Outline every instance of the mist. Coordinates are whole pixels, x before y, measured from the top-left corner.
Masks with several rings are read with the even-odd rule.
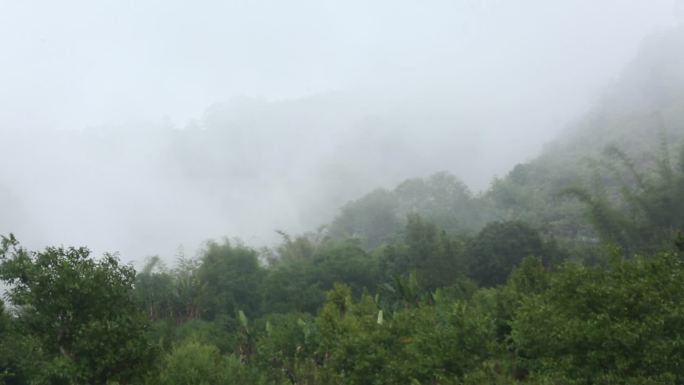
[[[192,5],[179,1],[60,2],[0,1],[0,234],[13,233],[31,248],[55,244],[87,245],[97,251],[119,251],[125,261],[138,261],[155,253],[172,260],[180,248],[191,255],[206,238],[237,237],[252,245],[267,245],[277,238],[276,229],[295,233],[313,229],[330,221],[342,204],[378,187],[390,187],[405,179],[448,170],[477,192],[486,189],[494,177],[506,174],[515,164],[535,156],[543,146],[601,97],[636,54],[642,40],[681,23],[681,4],[673,0],[537,1],[421,1],[335,1],[207,1]]]

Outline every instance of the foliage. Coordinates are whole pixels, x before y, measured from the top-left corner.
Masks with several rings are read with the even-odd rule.
[[[246,366],[237,358],[233,356],[222,356],[216,346],[189,340],[172,349],[163,359],[159,381],[159,385],[231,385],[256,384],[260,382],[258,374]]]
[[[291,248],[285,258],[275,261],[264,280],[264,308],[266,313],[279,312],[298,311],[314,313],[319,310],[325,299],[325,291],[332,289],[336,282],[345,282],[351,286],[354,293],[358,298],[364,289],[372,289],[377,285],[379,272],[377,260],[362,249],[353,241],[338,241],[330,239],[316,246],[305,246],[305,241],[299,241],[300,248],[307,250],[305,254],[299,255],[292,253]]]
[[[5,310],[4,302],[0,299],[0,383],[7,384],[21,383],[21,373],[20,362],[17,358],[19,352],[16,345],[17,339],[17,335],[13,329],[14,325],[10,316]]]
[[[467,244],[466,253],[469,263],[469,276],[482,286],[489,287],[504,283],[515,266],[528,256],[544,257],[546,253],[543,241],[537,232],[527,224],[519,222],[493,222],[484,227],[480,233]]]
[[[369,249],[391,243],[401,228],[405,226],[410,215],[416,214],[435,224],[450,234],[459,233],[468,233],[478,230],[492,215],[482,200],[474,197],[465,184],[449,173],[441,172],[424,179],[419,178],[406,180],[391,191],[380,189],[344,206],[339,214],[333,221],[330,227],[330,233],[334,238],[343,239],[351,237],[361,239],[363,247]]]
[[[100,260],[93,260],[86,248],[48,248],[42,252],[29,252],[20,246],[12,235],[3,238],[0,250],[0,278],[9,285],[8,297],[11,304],[17,308],[16,316],[20,331],[25,338],[22,345],[33,352],[31,382],[37,384],[105,384],[112,381],[127,382],[141,376],[146,369],[151,357],[152,350],[145,337],[148,323],[136,306],[132,296],[135,273],[131,267],[120,265],[116,257],[107,254]]]
[[[346,205],[330,227],[292,237],[281,230],[282,243],[260,252],[237,241],[209,242],[197,259],[181,258],[169,269],[155,256],[137,273],[110,254],[94,260],[85,248],[51,247],[40,253],[22,249],[13,237],[3,238],[0,260],[0,277],[8,286],[7,305],[0,301],[0,383],[23,385],[58,384],[338,384],[342,385],[491,384],[684,384],[681,362],[684,356],[684,267],[681,258],[684,247],[684,149],[677,161],[664,145],[656,162],[645,162],[614,148],[598,163],[604,172],[594,172],[593,186],[563,190],[579,199],[561,199],[560,186],[573,186],[597,169],[586,164],[570,166],[551,154],[515,168],[483,195],[473,195],[461,181],[446,173],[406,181],[392,190],[379,190]],[[583,219],[581,207],[588,208],[589,220]],[[641,250],[644,256],[620,259]]]
[[[141,271],[137,273],[135,283],[135,297],[141,307],[146,310],[148,316],[152,321],[167,318],[175,318],[174,309],[174,287],[173,276],[164,267],[159,257],[154,257],[149,259]]]
[[[259,263],[258,254],[254,250],[239,244],[233,244],[226,239],[222,244],[210,242],[201,258],[201,263],[197,271],[197,277],[205,292],[201,299],[201,304],[204,318],[211,320],[223,315],[233,317],[241,310],[251,315],[259,312],[261,295],[260,288],[264,273],[263,269]]]
[[[294,384],[307,384],[320,383],[320,373],[317,360],[317,351],[320,341],[313,317],[307,314],[287,313],[289,314],[273,314],[268,316],[264,328],[264,332],[257,341],[257,349],[258,353],[257,362],[259,369],[264,373],[268,373],[274,382],[286,380]]]
[[[669,148],[664,141],[652,171],[646,172],[640,169],[637,165],[626,153],[614,146],[606,147],[603,167],[608,169],[619,194],[619,199],[611,197],[604,181],[596,177],[593,195],[585,188],[567,188],[565,193],[576,197],[587,206],[588,217],[602,240],[622,248],[625,254],[629,255],[639,252],[652,252],[673,245],[678,234],[684,227],[684,146],[681,146],[679,158],[675,161],[670,154]]]
[[[630,261],[614,260],[608,269],[567,264],[556,274],[552,276],[549,289],[526,298],[512,323],[512,338],[518,354],[532,372],[552,374],[584,383],[598,383],[615,384],[624,383],[627,378],[643,382],[668,383],[674,378],[678,384],[684,379],[681,360],[684,355],[684,338],[680,332],[684,324],[684,266],[678,257],[667,253],[651,257],[638,257]]]
[[[424,221],[422,217],[416,214],[408,215],[408,221],[404,231],[403,244],[395,244],[387,246],[382,250],[381,263],[387,279],[407,274],[412,271],[417,273],[420,280],[427,289],[434,289],[454,284],[465,276],[466,270],[463,252],[464,242],[457,238],[448,236],[446,232],[440,229],[432,223]]]
[[[332,222],[330,232],[332,236],[340,239],[357,238],[361,240],[366,248],[373,248],[390,240],[397,230],[401,228],[401,222],[396,201],[392,193],[386,190],[380,189],[374,191],[354,202],[346,204],[341,210],[340,214]]]

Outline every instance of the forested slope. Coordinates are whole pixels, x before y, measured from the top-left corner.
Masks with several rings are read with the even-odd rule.
[[[11,235],[3,237],[0,249],[0,280],[8,286],[5,305],[0,301],[0,381],[9,384],[159,384],[164,385],[275,384],[405,385],[428,384],[583,384],[684,384],[684,148],[682,141],[684,78],[682,30],[677,30],[645,42],[641,54],[595,108],[534,160],[520,165],[481,194],[474,194],[458,179],[446,173],[407,181],[391,190],[378,190],[346,205],[328,227],[296,236],[281,232],[282,241],[274,248],[256,249],[237,241],[209,242],[196,258],[182,258],[170,267],[153,257],[138,273],[111,255],[94,259],[86,248],[52,247],[42,251],[27,250]]]
[[[592,109],[565,130],[559,138],[547,144],[540,155],[528,162],[516,165],[505,177],[495,179],[487,190],[478,194],[472,192],[455,177],[442,173],[429,178],[408,180],[393,190],[377,190],[345,206],[329,227],[333,236],[357,236],[370,245],[376,246],[396,232],[405,221],[407,212],[416,212],[450,231],[477,231],[490,220],[519,220],[538,228],[545,236],[582,247],[596,242],[598,235],[587,219],[586,205],[567,191],[580,189],[588,194],[603,194],[612,202],[620,202],[625,189],[644,189],[631,179],[637,174],[647,183],[658,183],[665,163],[677,168],[684,139],[684,31],[680,28],[656,35],[644,41],[636,58],[622,72],[619,78],[605,90]]]

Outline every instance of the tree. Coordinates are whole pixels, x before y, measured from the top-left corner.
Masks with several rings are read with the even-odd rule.
[[[401,227],[401,222],[398,212],[398,204],[395,196],[392,192],[382,189],[378,189],[353,202],[347,203],[341,210],[340,214],[335,218],[330,227],[330,235],[338,239],[355,238],[362,240],[364,248],[370,249],[387,242]]]
[[[5,310],[4,303],[0,298],[0,384],[12,385],[25,383],[21,374],[21,368],[18,367],[17,357],[20,356],[16,348],[17,337],[13,330],[13,321]]]
[[[395,241],[395,236],[406,224],[406,218],[413,214],[419,215],[450,233],[471,233],[481,228],[491,213],[480,198],[474,197],[465,184],[449,173],[441,172],[426,178],[407,179],[391,191],[383,189],[376,190],[355,201],[346,204],[330,226],[330,236],[339,239],[354,237],[362,240],[362,246],[367,250]]]
[[[144,315],[137,307],[132,295],[135,273],[133,267],[121,265],[114,255],[106,255],[98,260],[93,259],[86,248],[50,247],[41,252],[32,252],[21,247],[14,237],[3,237],[0,249],[0,279],[9,286],[7,295],[11,305],[16,309],[16,320],[26,348],[31,350],[32,369],[30,382],[36,384],[106,384],[113,381],[128,382],[141,376],[152,358],[153,351],[145,336],[148,323]]]
[[[257,252],[245,246],[238,244],[232,244],[227,240],[221,244],[213,242],[209,244],[204,254],[200,259],[201,264],[198,269],[197,276],[204,290],[203,310],[205,319],[213,320],[220,316],[236,317],[238,311],[242,310],[250,316],[255,314],[259,311],[261,299],[260,289],[264,272],[258,261]]]
[[[232,385],[255,384],[263,383],[261,373],[252,370],[235,356],[222,356],[218,348],[214,345],[200,342],[193,339],[189,339],[177,345],[163,357],[159,379],[158,383],[162,385]]]
[[[373,289],[378,283],[378,272],[377,259],[365,252],[355,240],[341,241],[329,239],[315,246],[308,246],[303,249],[312,251],[308,254],[296,256],[288,255],[280,260],[271,267],[264,282],[264,300],[265,310],[271,312],[280,312],[297,311],[315,313],[322,305],[325,299],[325,291],[332,289],[335,283],[344,282],[351,286],[354,295],[358,298],[364,289]]]
[[[513,320],[511,338],[518,355],[532,372],[549,374],[570,380],[555,383],[608,384],[679,384],[684,380],[684,369],[681,364],[684,353],[684,339],[681,332],[684,322],[684,266],[681,259],[673,254],[664,254],[622,260],[615,258],[607,268],[567,264],[551,276],[548,289],[524,299]]]
[[[463,242],[449,235],[434,224],[425,220],[419,214],[410,214],[407,218],[407,223],[404,230],[403,244],[388,245],[382,251],[382,261],[384,273],[391,279],[405,275],[412,271],[416,273],[423,287],[430,290],[451,285],[462,279],[465,275],[465,262],[463,258]]]
[[[493,222],[484,227],[480,233],[467,244],[466,253],[469,263],[470,277],[483,286],[491,287],[504,283],[512,270],[517,265],[527,256],[544,256],[545,252],[543,242],[537,231],[526,224],[521,222]]]
[[[173,309],[173,276],[166,271],[159,257],[155,256],[148,260],[141,271],[136,275],[135,290],[135,296],[141,306],[145,309],[150,320],[155,321],[167,317],[171,318],[175,315]]]
[[[456,177],[446,172],[440,172],[424,178],[409,179],[397,186],[393,192],[398,203],[398,214],[404,217],[413,214],[418,214],[424,218],[450,233],[470,233],[482,227],[488,213],[480,200],[474,197],[466,185]]]
[[[680,149],[679,158],[676,162],[671,155],[667,144],[663,141],[660,152],[651,172],[644,172],[645,165],[640,165],[624,152],[615,146],[606,147],[604,159],[599,164],[611,171],[606,175],[598,174],[593,185],[594,193],[582,187],[566,188],[563,193],[574,197],[585,204],[590,222],[603,241],[621,248],[627,256],[640,252],[653,252],[676,245],[678,232],[684,230],[684,145]]]

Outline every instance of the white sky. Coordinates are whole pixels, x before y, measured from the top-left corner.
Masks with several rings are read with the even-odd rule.
[[[276,0],[180,1],[176,0],[58,1],[1,0],[0,13],[0,126],[45,126],[53,128],[78,128],[134,119],[158,120],[166,116],[179,125],[199,116],[210,105],[240,94],[270,98],[295,98],[324,91],[369,86],[380,88],[432,87],[446,81],[453,87],[482,88],[516,99],[515,93],[546,93],[551,87],[560,98],[586,98],[618,73],[624,63],[632,57],[641,38],[676,21],[674,0],[470,0],[280,1]],[[515,92],[500,86],[515,87]]]

